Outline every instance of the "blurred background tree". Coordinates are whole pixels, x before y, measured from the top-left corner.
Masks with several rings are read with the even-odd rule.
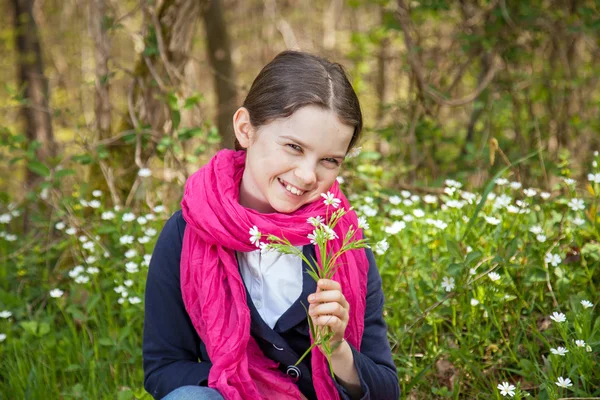
[[[139,194],[136,171],[147,166],[160,171],[161,178],[180,187],[184,180],[220,147],[234,147],[230,119],[260,68],[283,49],[303,49],[344,63],[361,98],[366,120],[366,133],[362,144],[373,163],[385,166],[382,181],[397,187],[428,187],[451,175],[479,186],[495,169],[490,167],[491,140],[512,160],[542,148],[537,160],[520,167],[520,177],[530,185],[547,189],[566,160],[575,174],[582,172],[578,166],[590,160],[592,150],[600,145],[599,37],[600,3],[596,0],[551,1],[481,0],[442,1],[338,0],[321,1],[147,0],[15,0],[0,4],[1,16],[0,122],[5,136],[25,134],[29,160],[2,155],[2,190],[17,194],[45,170],[37,162],[51,169],[69,159],[82,164],[77,175],[86,177],[91,187],[110,190],[114,204],[130,205]]]

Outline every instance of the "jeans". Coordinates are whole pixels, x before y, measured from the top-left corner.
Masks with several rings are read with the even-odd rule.
[[[194,386],[185,386],[174,390],[167,395],[163,400],[224,400],[217,390],[208,387]]]

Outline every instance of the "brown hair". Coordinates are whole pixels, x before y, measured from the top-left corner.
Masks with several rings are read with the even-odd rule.
[[[354,127],[354,132],[348,150],[352,148],[358,140],[363,126],[360,104],[342,66],[312,54],[296,51],[283,51],[262,69],[254,81],[242,106],[249,111],[251,125],[257,128],[278,118],[287,118],[300,108],[311,105],[334,111],[342,123]],[[236,150],[242,149],[236,139]]]

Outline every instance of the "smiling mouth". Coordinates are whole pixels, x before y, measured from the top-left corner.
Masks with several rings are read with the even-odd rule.
[[[283,187],[289,192],[297,196],[300,196],[304,194],[306,192],[301,190],[300,190],[284,181],[279,178],[278,179],[278,180]]]

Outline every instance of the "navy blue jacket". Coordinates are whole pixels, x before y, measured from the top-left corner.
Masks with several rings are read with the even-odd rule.
[[[180,261],[183,236],[186,224],[179,210],[167,222],[157,241],[150,263],[146,286],[145,301],[145,318],[143,344],[144,387],[156,399],[160,399],[176,388],[187,385],[206,386],[211,365],[206,349],[192,324],[184,306],[180,286]],[[371,249],[365,249],[370,264],[368,278],[364,330],[360,352],[351,346],[363,393],[362,399],[395,400],[399,397],[399,384],[387,336],[387,329],[382,313],[384,300],[379,273]],[[273,329],[263,321],[247,293],[248,304],[251,314],[251,333],[266,356],[279,363],[282,371],[295,378],[300,391],[310,400],[316,399],[311,376],[310,355],[297,367],[292,367],[310,345],[307,317],[303,304],[308,305],[307,297],[316,291],[316,282],[304,272],[303,290],[299,298],[280,318]],[[304,246],[303,250],[308,260],[314,253],[314,246]],[[351,399],[344,388],[337,384],[342,399]],[[304,271],[309,267],[304,263]]]

